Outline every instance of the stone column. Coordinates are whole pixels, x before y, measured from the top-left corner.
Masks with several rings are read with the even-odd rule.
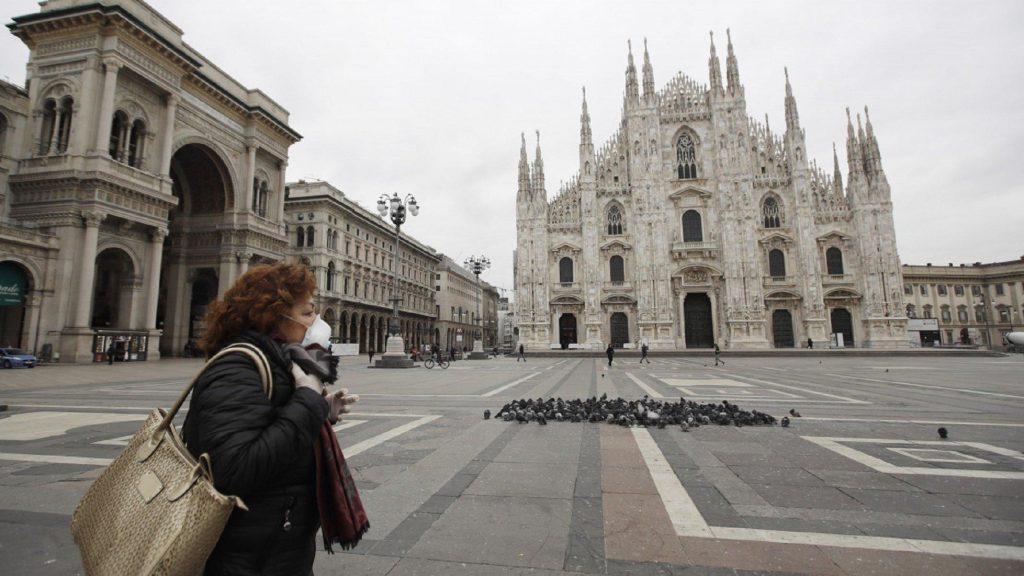
[[[108,147],[112,122],[117,76],[122,64],[114,58],[105,58],[103,62],[105,69],[104,83],[98,122],[97,135],[95,143],[95,153],[102,154]]]
[[[708,290],[711,307],[711,321],[713,329],[713,343],[719,343],[720,334],[719,330],[718,319],[719,315],[718,310],[718,291],[712,288]]]
[[[286,169],[288,164],[285,160],[280,163],[280,174],[279,185],[277,191],[277,202],[276,213],[272,214],[267,214],[267,217],[278,222],[283,221],[286,180]],[[397,265],[398,254],[395,255]]]
[[[164,239],[168,233],[167,229],[161,228],[154,228],[150,233],[150,241],[147,246],[147,267],[145,280],[146,310],[144,328],[150,330],[156,329],[156,320],[159,296],[160,275],[161,271]]]
[[[238,255],[239,261],[238,272],[237,277],[240,277],[247,272],[250,264],[250,261],[253,255],[251,252],[239,252]]]
[[[60,139],[62,131],[62,122],[64,115],[64,111],[61,103],[57,102],[54,115],[53,124],[53,130],[51,131],[50,138],[47,148],[47,155],[53,155],[57,153],[57,144]]]
[[[166,104],[163,131],[164,129],[161,155],[160,174],[169,177],[169,173],[172,155],[174,127],[177,105],[180,97],[172,93],[165,96],[165,100]]]
[[[98,212],[90,212],[83,215],[85,229],[80,262],[79,266],[80,272],[74,327],[89,328],[90,322],[91,302],[96,265],[96,257],[99,226],[105,216]]]
[[[218,271],[218,298],[222,298],[226,291],[235,281],[234,273],[235,257],[233,253],[222,253],[220,256],[220,265]]]
[[[240,201],[242,205],[239,211],[247,212],[249,211],[256,212],[253,206],[254,197],[254,185],[256,170],[256,158],[257,146],[254,138],[247,140],[247,153],[246,179],[243,184],[240,196]]]
[[[685,300],[687,293],[683,288],[678,291],[678,308],[679,310],[678,319],[679,339],[681,348],[687,348],[685,329]]]

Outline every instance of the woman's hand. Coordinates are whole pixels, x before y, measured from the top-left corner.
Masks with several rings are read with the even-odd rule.
[[[328,416],[331,423],[334,424],[341,420],[342,415],[351,412],[351,405],[359,401],[359,395],[349,395],[347,389],[343,388],[325,396],[329,404],[329,412]]]
[[[296,389],[303,388],[308,388],[320,395],[325,394],[325,389],[321,381],[317,376],[308,374],[302,370],[299,366],[294,363],[292,365],[292,373],[294,378]]]

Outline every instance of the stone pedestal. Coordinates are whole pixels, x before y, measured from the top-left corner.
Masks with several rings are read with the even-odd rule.
[[[488,359],[489,357],[488,353],[483,350],[482,340],[474,340],[473,348],[468,357],[471,360],[475,360]]]
[[[386,350],[379,360],[374,364],[373,368],[412,368],[416,364],[405,354],[404,347],[404,340],[399,336],[391,336],[387,339],[386,346]]]

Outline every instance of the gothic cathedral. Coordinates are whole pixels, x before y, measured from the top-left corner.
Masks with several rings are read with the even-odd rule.
[[[621,127],[604,145],[594,149],[584,90],[580,128],[579,171],[548,201],[539,138],[533,163],[529,163],[524,137],[519,161],[515,282],[521,342],[527,349],[620,347],[645,342],[653,349],[721,348],[746,349],[841,345],[847,347],[894,348],[907,346],[900,264],[896,248],[890,191],[869,117],[851,119],[848,110],[846,187],[836,154],[831,175],[806,157],[805,136],[786,72],[785,131],[781,136],[748,115],[736,57],[729,37],[724,84],[712,36],[708,87],[680,73],[657,92],[645,41],[641,87],[630,48]]]

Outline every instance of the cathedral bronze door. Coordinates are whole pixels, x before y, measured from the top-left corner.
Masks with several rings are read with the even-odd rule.
[[[568,349],[569,344],[574,344],[578,342],[577,337],[577,321],[575,315],[570,313],[563,313],[559,320],[560,345],[563,350]]]
[[[794,339],[792,319],[790,311],[785,309],[776,309],[772,315],[772,323],[774,347],[779,348],[790,348],[794,347]]]
[[[714,342],[711,307],[711,302],[706,292],[687,294],[684,301],[684,315],[686,348],[712,348]]]
[[[621,312],[611,314],[610,323],[611,343],[614,348],[622,348],[624,344],[629,342],[628,318],[626,314]]]
[[[832,330],[833,333],[843,333],[844,347],[850,347],[854,346],[854,339],[852,318],[849,311],[844,308],[836,308],[831,310],[830,314]]]

